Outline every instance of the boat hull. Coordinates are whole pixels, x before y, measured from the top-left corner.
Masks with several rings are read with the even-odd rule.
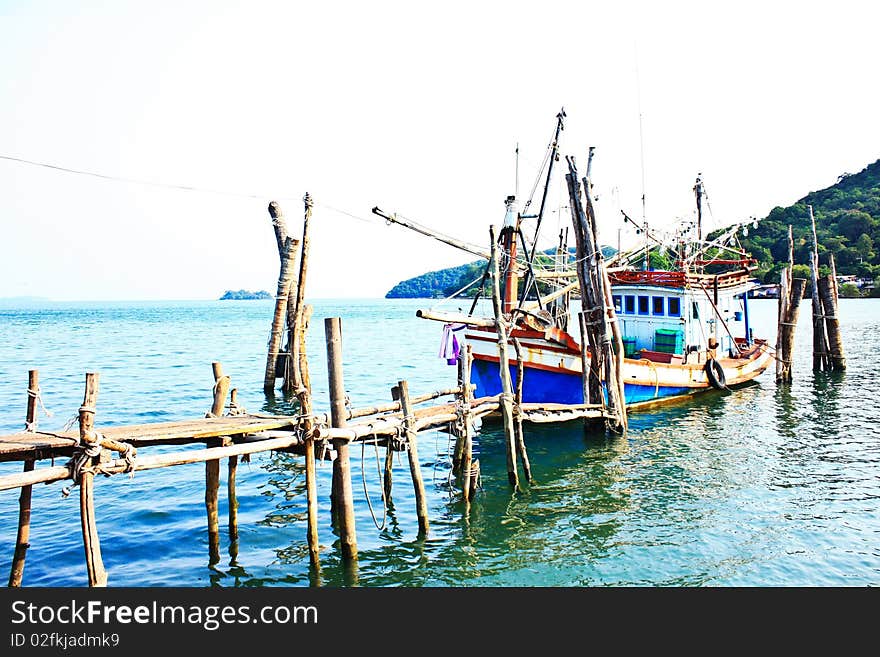
[[[528,331],[519,337],[522,346],[524,366],[523,391],[523,403],[585,404],[583,397],[580,354],[569,346],[553,343]],[[625,400],[628,405],[654,401],[714,390],[705,369],[705,361],[697,363],[694,355],[694,363],[665,363],[645,358],[624,358],[623,371]],[[471,331],[467,337],[472,346],[473,360],[470,381],[475,384],[477,397],[498,395],[501,391],[497,343],[492,340],[492,334],[484,331]],[[735,386],[752,380],[764,372],[774,360],[772,352],[764,343],[757,343],[745,358],[719,358],[726,386]],[[510,359],[508,364],[515,387],[517,380],[517,361]],[[513,346],[508,350],[513,354]]]

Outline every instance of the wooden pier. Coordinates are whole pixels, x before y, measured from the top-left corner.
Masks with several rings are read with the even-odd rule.
[[[457,387],[414,396],[403,380],[391,391],[395,401],[364,408],[349,408],[337,397],[331,398],[331,412],[291,416],[244,413],[234,401],[236,390],[229,390],[230,379],[215,362],[214,404],[204,417],[189,420],[125,426],[100,427],[98,373],[86,373],[84,400],[79,410],[79,430],[47,431],[37,429],[32,395],[28,395],[27,430],[0,436],[0,462],[22,461],[22,472],[0,476],[0,490],[21,489],[18,532],[8,586],[21,586],[32,519],[39,516],[31,508],[32,485],[67,482],[79,487],[82,534],[90,586],[106,586],[107,574],[102,564],[100,543],[95,520],[101,506],[91,483],[96,475],[112,476],[200,462],[206,463],[205,500],[210,566],[220,561],[218,500],[221,459],[228,459],[228,480],[230,541],[238,535],[235,495],[235,474],[238,457],[262,452],[279,451],[305,456],[309,515],[306,532],[313,564],[318,567],[317,484],[314,465],[316,455],[334,462],[334,496],[343,558],[357,562],[357,548],[350,475],[346,457],[350,443],[365,442],[386,448],[389,459],[393,451],[408,451],[420,533],[427,534],[430,526],[417,454],[418,436],[425,431],[444,430],[457,435],[464,451],[459,473],[465,501],[472,499],[472,433],[475,420],[503,411],[501,396],[472,399],[473,386],[461,378]],[[541,422],[605,417],[604,408],[592,405],[570,406],[515,403],[515,414],[524,421]],[[149,454],[149,448],[162,445],[190,446],[203,443],[203,448]],[[329,350],[329,366],[341,372],[341,344]],[[36,390],[37,371],[31,371],[27,390]],[[385,495],[390,500],[391,480],[386,468]],[[327,325],[339,326],[338,317]],[[329,343],[337,329],[331,329]]]

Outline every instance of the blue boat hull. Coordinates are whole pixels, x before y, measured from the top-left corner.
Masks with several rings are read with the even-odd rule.
[[[579,373],[565,373],[533,368],[528,368],[524,378],[523,403],[547,403],[580,404],[584,403],[581,377]],[[498,395],[502,392],[499,371],[499,364],[495,362],[475,359],[472,365],[471,382],[476,385],[475,397]],[[645,385],[625,383],[625,402],[629,404],[694,393],[698,389],[691,387]],[[515,389],[517,380],[516,367],[510,366],[511,376]]]

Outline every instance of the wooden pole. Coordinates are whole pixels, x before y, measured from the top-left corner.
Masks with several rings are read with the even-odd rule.
[[[396,387],[392,389],[392,395],[401,402],[401,407],[403,415],[403,424],[408,456],[409,466],[415,492],[416,508],[420,536],[427,535],[429,528],[425,489],[419,461],[417,432],[414,426],[414,420],[413,409],[409,395],[407,381],[401,379]]]
[[[464,446],[465,434],[463,414],[456,426],[456,441],[453,454],[452,465],[452,472],[454,476],[460,474],[461,464]],[[466,397],[469,380],[465,378],[466,359],[462,353],[457,361],[457,374],[459,391],[455,394],[458,400],[459,409],[463,412],[466,402]]]
[[[308,266],[310,239],[309,232],[313,203],[310,196],[307,192],[304,197],[304,214],[299,267],[299,271],[296,281],[296,289],[293,302],[293,321],[288,333],[289,349],[293,366],[288,368],[283,385],[286,391],[297,390],[305,385],[301,379],[299,362],[301,355],[304,351],[304,341],[301,337],[304,321],[304,305],[306,278]]]
[[[239,536],[238,527],[238,506],[236,490],[236,481],[238,462],[238,456],[232,456],[228,458],[228,473],[227,486],[228,504],[229,508],[228,513],[228,527],[230,544],[229,547],[229,554],[232,565],[237,561]]]
[[[28,485],[21,488],[19,500],[19,517],[16,544],[10,574],[8,587],[21,587],[26,555],[29,545],[32,493],[32,486]],[[37,422],[37,404],[39,392],[39,374],[37,369],[29,370],[26,421],[25,426],[27,431],[35,431]],[[23,472],[34,471],[35,459],[29,458],[24,461]]]
[[[524,438],[522,408],[523,394],[524,364],[521,345],[518,339],[514,338],[513,342],[515,349],[517,360],[517,377],[514,412],[515,418],[516,441],[517,449],[523,468],[526,481],[531,481],[531,476],[530,463],[527,452]]]
[[[824,319],[829,345],[831,368],[836,371],[842,371],[846,369],[846,361],[843,351],[843,346],[840,331],[834,287],[835,283],[832,275],[828,275],[819,279],[818,283],[819,289],[819,294],[822,305]]]
[[[791,280],[791,285],[787,301],[787,309],[782,326],[782,354],[777,353],[777,357],[782,357],[784,367],[782,382],[792,382],[792,370],[795,330],[799,314],[800,302],[806,286],[806,279],[795,278]]]
[[[304,451],[306,471],[307,499],[307,538],[311,565],[316,572],[320,570],[319,556],[317,479],[315,465],[315,441],[311,435],[313,426],[312,411],[312,401],[308,363],[305,347],[305,338],[309,325],[312,312],[312,305],[306,305],[301,309],[299,329],[296,334],[300,345],[297,361],[293,362],[297,385],[296,393],[299,401],[303,433],[305,437]]]
[[[205,500],[207,519],[209,551],[209,567],[219,563],[220,559],[219,536],[219,497],[220,463],[219,458],[205,462],[205,475],[206,479]],[[223,374],[222,363],[213,361],[212,366],[215,381],[213,402],[210,414],[215,417],[222,417],[226,398],[230,385],[230,377]],[[217,447],[223,445],[223,440],[219,438],[212,438],[206,441],[207,447]],[[230,525],[232,521],[232,500],[230,500]]]
[[[500,404],[505,436],[508,478],[511,486],[518,487],[518,476],[516,458],[516,446],[513,416],[513,395],[508,356],[508,320],[502,315],[502,309],[500,287],[500,268],[494,226],[490,226],[490,247],[493,276],[492,288],[495,323],[498,336],[499,370],[502,389]]]
[[[462,449],[461,469],[462,475],[462,490],[465,503],[469,504],[473,497],[474,489],[471,485],[471,473],[473,461],[472,453],[473,449],[472,409],[473,399],[473,391],[469,384],[472,361],[472,346],[467,344],[462,353],[464,362],[462,376],[463,380],[468,383],[464,390],[464,402],[463,433],[464,439]]]
[[[81,524],[88,577],[90,587],[104,587],[107,583],[107,573],[103,564],[95,516],[93,482],[94,474],[88,467],[100,461],[98,456],[86,462],[86,468],[81,472],[80,489],[80,504]],[[83,402],[79,410],[79,421],[80,443],[84,445],[94,443],[94,419],[99,387],[99,373],[87,373],[84,397]]]
[[[813,336],[813,370],[830,370],[828,342],[819,293],[818,285],[819,273],[818,250],[815,222],[812,205],[807,205],[812,229],[811,272],[812,302]]]
[[[271,201],[268,207],[275,235],[280,263],[282,264],[285,256],[285,243],[289,234],[285,218],[277,202]],[[291,358],[292,350],[290,340],[294,332],[295,314],[296,310],[295,305],[290,300],[293,296],[288,291],[288,301],[285,314],[288,337],[288,343],[285,349],[286,359],[285,358],[284,376],[285,390],[288,390],[287,383],[291,375]],[[293,278],[290,284],[290,290],[297,282]],[[295,258],[295,253],[290,256]]]
[[[333,495],[331,499],[334,504],[339,530],[343,558],[357,560],[357,546],[348,441],[343,439],[334,439],[333,444],[338,455],[333,464]],[[324,319],[331,409],[331,422],[333,427],[340,428],[346,426],[346,410],[343,374],[341,319],[337,317],[330,317]]]
[[[282,342],[292,277],[294,272],[295,248],[299,242],[288,236],[285,240],[276,294],[275,306],[269,343],[264,379],[264,391],[274,391],[276,375],[276,365]]]

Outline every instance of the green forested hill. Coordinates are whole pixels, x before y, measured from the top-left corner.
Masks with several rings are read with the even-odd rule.
[[[880,274],[880,159],[858,173],[841,175],[836,184],[820,191],[812,192],[791,206],[774,208],[747,237],[741,239],[743,245],[759,262],[759,276],[766,282],[778,282],[781,268],[787,261],[787,234],[789,223],[792,227],[795,264],[808,266],[812,239],[808,205],[812,205],[816,223],[820,266],[827,267],[829,260],[828,253],[833,254],[838,274],[849,274],[874,281]]]

